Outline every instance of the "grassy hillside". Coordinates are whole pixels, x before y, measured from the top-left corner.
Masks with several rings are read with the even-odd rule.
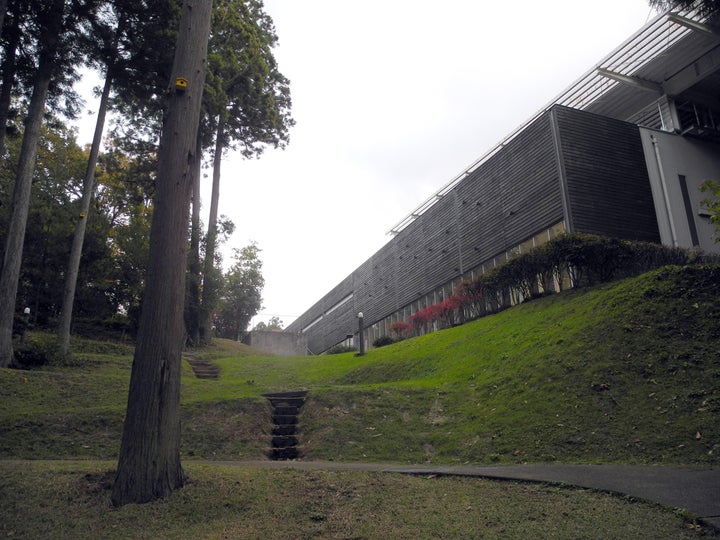
[[[410,461],[611,461],[661,463],[718,463],[720,448],[720,276],[717,269],[667,269],[588,291],[576,291],[535,301],[462,327],[437,333],[371,353],[363,363],[336,375],[333,386],[316,390],[306,419],[309,455],[328,458],[335,453],[345,459],[387,457],[389,447],[406,449],[396,457]],[[331,441],[335,447],[317,445],[317,441]]]
[[[413,462],[463,462],[488,463],[557,461],[568,462],[720,463],[720,267],[701,268],[666,268],[624,281],[539,299],[478,321],[372,351],[360,358],[351,354],[296,358],[241,356],[252,351],[224,349],[221,342],[214,350],[192,352],[211,356],[221,368],[221,380],[196,380],[187,364],[183,365],[183,453],[186,458],[246,459],[262,457],[269,440],[270,407],[261,396],[263,392],[304,388],[310,392],[301,420],[305,458]],[[0,370],[0,457],[113,457],[117,451],[131,363],[130,350],[121,348],[101,351],[82,342],[72,365],[46,367],[29,371]]]

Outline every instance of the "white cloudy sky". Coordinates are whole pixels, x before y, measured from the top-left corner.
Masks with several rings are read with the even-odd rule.
[[[225,251],[256,241],[261,249],[265,281],[264,308],[254,322],[278,316],[288,325],[390,239],[386,232],[433,193],[546,104],[654,16],[646,0],[562,1],[517,0],[501,4],[480,0],[265,0],[265,11],[274,19],[279,40],[275,53],[281,72],[290,79],[295,125],[289,147],[283,151],[269,149],[260,159],[248,161],[231,154],[223,163],[220,212],[233,220],[237,228]],[[90,129],[80,129],[80,143],[91,141]],[[205,179],[204,198],[209,202],[210,178]]]

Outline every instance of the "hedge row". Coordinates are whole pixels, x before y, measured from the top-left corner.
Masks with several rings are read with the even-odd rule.
[[[529,252],[519,255],[500,266],[471,280],[463,281],[449,298],[416,312],[405,322],[394,323],[389,329],[396,339],[401,339],[411,334],[419,335],[431,328],[452,326],[508,307],[512,304],[571,287],[584,287],[636,275],[664,265],[685,265],[707,261],[713,257],[698,252],[651,243],[629,241],[600,236],[583,234],[570,234],[560,236]]]

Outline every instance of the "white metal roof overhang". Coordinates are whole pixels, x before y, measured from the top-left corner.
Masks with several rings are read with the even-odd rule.
[[[720,34],[713,24],[694,10],[662,13],[647,24],[603,59],[529,119],[470,165],[393,227],[387,234],[397,234],[453,189],[460,182],[501,149],[536,119],[556,104],[571,107],[618,119],[640,123],[643,113],[654,107],[664,98],[686,97],[720,109]]]

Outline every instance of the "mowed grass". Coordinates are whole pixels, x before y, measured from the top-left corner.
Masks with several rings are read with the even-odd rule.
[[[718,465],[720,454],[720,276],[719,266],[666,268],[624,281],[542,298],[467,324],[370,351],[362,358],[350,354],[292,358],[244,356],[255,352],[239,344],[220,340],[209,350],[191,352],[214,360],[221,370],[220,380],[197,380],[186,362],[182,370],[183,448],[184,458],[235,459],[262,459],[270,440],[270,409],[262,393],[305,388],[310,393],[301,418],[304,458],[418,463],[602,462]],[[72,364],[26,371],[0,370],[0,456],[23,458],[113,458],[117,452],[132,359],[130,348],[80,342]]]
[[[322,459],[452,463],[591,462],[690,464],[719,464],[720,451],[720,273],[716,267],[702,268],[666,268],[630,280],[539,299],[474,322],[375,350],[360,358],[351,354],[295,359],[278,358],[218,359],[225,381],[235,381],[244,392],[306,388],[310,396],[302,417],[305,456]]]
[[[495,463],[552,462],[680,464],[718,466],[720,442],[720,268],[665,268],[633,279],[542,298],[467,324],[374,350],[360,358],[351,354],[296,358],[263,357],[241,344],[218,340],[212,348],[188,352],[211,359],[221,368],[220,380],[197,380],[186,361],[182,368],[182,456],[190,483],[165,501],[110,510],[108,489],[118,450],[133,354],[128,345],[75,340],[73,361],[25,371],[0,368],[0,535],[18,538],[423,538],[437,537],[681,538],[715,534],[695,526],[684,513],[586,490],[469,479],[408,477],[374,473],[277,470],[210,465],[202,461],[264,459],[270,440],[270,408],[262,393],[302,389],[309,392],[300,420],[303,459],[414,463]],[[33,334],[38,346],[51,346],[52,335]]]
[[[404,539],[446,538],[607,538],[619,539],[658,538],[681,539],[714,534],[684,518],[683,512],[584,489],[462,478],[405,476],[387,473],[256,469],[243,466],[219,466],[190,462],[185,467],[189,477],[187,485],[162,502],[111,509],[109,505],[109,489],[113,477],[111,464],[100,462],[28,462],[0,461],[0,535],[7,538],[138,539],[296,538],[381,538]]]

